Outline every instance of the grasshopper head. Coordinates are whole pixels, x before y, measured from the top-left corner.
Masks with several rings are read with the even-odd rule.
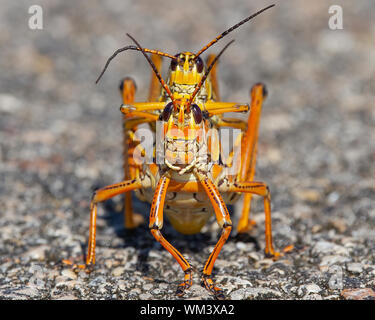
[[[203,61],[200,57],[196,57],[194,53],[188,52],[183,52],[175,55],[176,59],[171,60],[170,67],[170,79],[172,83],[182,84],[187,85],[193,85],[199,83],[202,78],[205,70]]]

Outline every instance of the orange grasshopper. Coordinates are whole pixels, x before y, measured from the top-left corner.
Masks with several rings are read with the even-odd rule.
[[[271,225],[271,201],[269,187],[263,182],[254,182],[259,121],[263,101],[267,94],[266,87],[261,82],[251,88],[251,105],[232,102],[220,102],[215,63],[224,51],[233,41],[227,44],[217,56],[209,55],[206,68],[200,55],[215,43],[232,31],[274,5],[270,5],[241,21],[221,34],[196,53],[187,52],[171,55],[160,51],[143,48],[132,36],[128,35],[135,44],[118,49],[108,60],[97,81],[98,82],[113,58],[119,53],[126,50],[137,50],[143,54],[154,71],[151,80],[149,102],[134,103],[136,87],[133,79],[125,78],[120,85],[123,102],[120,110],[124,115],[124,163],[125,181],[105,187],[95,191],[91,203],[90,233],[85,267],[91,267],[95,262],[95,251],[97,204],[120,194],[125,194],[125,228],[135,228],[142,220],[132,209],[131,191],[135,192],[138,198],[151,203],[149,222],[150,231],[157,241],[177,260],[185,274],[184,281],[177,287],[177,295],[181,296],[192,284],[192,266],[176,248],[164,238],[161,232],[164,211],[175,229],[184,234],[191,234],[199,232],[213,214],[222,230],[219,240],[208,258],[203,270],[202,284],[219,299],[224,299],[223,291],[216,287],[211,277],[214,264],[232,229],[232,224],[226,204],[234,203],[241,194],[245,194],[242,214],[236,230],[242,234],[251,228],[252,222],[249,217],[251,200],[253,194],[263,197],[265,217],[265,255],[277,258],[280,254],[273,249]],[[137,139],[135,133],[137,126],[148,122],[154,133],[162,135],[162,143],[153,148],[152,163],[140,163],[141,158],[146,155],[146,151]],[[240,133],[236,140],[231,153],[225,159],[221,154],[217,133],[207,134],[210,129],[220,130],[225,127],[240,129]],[[222,117],[225,112],[245,112],[251,109],[247,121]],[[171,59],[168,80],[164,81],[160,74],[162,57]],[[228,172],[235,164],[239,170],[234,174]],[[157,163],[156,158],[160,154],[162,161]],[[146,54],[151,52],[151,58]]]

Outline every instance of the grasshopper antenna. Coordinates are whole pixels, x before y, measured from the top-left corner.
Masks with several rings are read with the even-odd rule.
[[[137,47],[133,45],[129,45],[122,48],[117,49],[108,59],[102,71],[97,79],[95,83],[97,84],[105,72],[109,65],[112,60],[120,53],[127,50],[133,50],[151,53],[170,58],[174,60],[178,60],[177,59],[176,57],[160,51],[144,48]]]
[[[208,67],[200,82],[199,83],[195,88],[194,92],[193,92],[189,101],[188,106],[190,106],[196,95],[199,91],[207,77],[214,65],[217,61],[219,58],[224,52],[235,40],[233,39],[224,47],[214,59]]]
[[[145,57],[152,68],[159,81],[171,99],[174,106],[177,108],[177,106],[172,94],[172,93],[167,85],[161,76],[156,67],[150,58],[145,52],[138,42],[129,34],[127,33],[126,35],[136,44],[138,48],[142,53]]]
[[[275,6],[275,4],[272,4],[262,9],[246,18],[230,28],[225,31],[210,42],[200,50],[199,50],[194,59],[195,59],[210,47],[218,41],[234,30],[238,28],[238,27],[252,19],[263,12]]]

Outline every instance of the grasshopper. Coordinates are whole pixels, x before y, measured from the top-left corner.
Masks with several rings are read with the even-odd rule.
[[[218,299],[225,299],[224,291],[217,287],[212,279],[212,271],[216,260],[232,229],[232,222],[226,204],[232,204],[244,193],[242,214],[237,227],[239,233],[247,232],[253,223],[249,216],[251,200],[254,194],[263,197],[265,218],[265,254],[276,258],[281,254],[273,249],[271,222],[271,198],[269,188],[265,182],[253,181],[255,173],[259,121],[263,102],[267,95],[265,84],[257,83],[251,88],[251,105],[234,102],[221,102],[216,75],[216,62],[226,49],[234,40],[228,43],[217,56],[210,54],[205,65],[200,55],[229,33],[274,5],[270,5],[241,21],[219,35],[196,53],[184,52],[173,55],[156,50],[144,48],[131,35],[127,34],[134,44],[118,49],[108,60],[97,81],[101,78],[113,58],[121,52],[128,50],[140,51],[153,69],[148,102],[135,102],[136,84],[131,78],[123,78],[120,87],[123,103],[120,109],[124,116],[124,163],[125,181],[96,190],[93,195],[90,207],[91,212],[89,240],[85,268],[89,268],[95,264],[95,248],[97,207],[99,203],[120,194],[125,194],[125,228],[136,228],[143,220],[132,209],[131,193],[133,190],[138,198],[151,204],[149,219],[149,229],[153,236],[178,262],[184,273],[184,281],[177,287],[177,295],[181,297],[192,284],[193,269],[188,260],[162,235],[164,212],[176,230],[184,234],[193,234],[199,232],[213,214],[222,231],[220,236],[203,269],[202,284]],[[150,130],[162,137],[153,148],[150,164],[140,161],[147,153],[135,135],[138,125],[149,123]],[[239,129],[240,133],[234,143],[232,152],[226,157],[222,155],[217,132],[225,127]],[[246,112],[250,110],[247,121],[222,116],[228,112]],[[165,81],[161,75],[162,57],[170,59],[169,75]],[[234,173],[229,170],[235,165],[239,169]]]

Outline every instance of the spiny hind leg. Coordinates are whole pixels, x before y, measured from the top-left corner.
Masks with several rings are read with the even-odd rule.
[[[140,170],[139,166],[135,162],[133,155],[135,150],[139,144],[139,142],[134,140],[134,134],[139,124],[152,122],[155,120],[139,117],[135,117],[125,114],[124,116],[124,124],[123,129],[124,133],[123,146],[123,159],[124,179],[134,179],[136,176],[136,172]],[[132,197],[131,192],[126,192],[124,200],[124,214],[125,228],[130,229],[138,227],[144,220],[142,215],[138,213],[134,213],[132,205]],[[135,99],[136,85],[133,79],[129,78],[124,78],[120,85],[120,92],[122,96],[123,102],[125,105],[134,103]],[[150,82],[149,101],[157,101],[160,94],[160,84],[154,73],[152,73]],[[158,55],[152,54],[151,58],[159,72],[161,70],[162,62],[162,58]]]
[[[238,176],[238,181],[253,181],[255,173],[259,126],[262,106],[263,102],[267,95],[267,90],[264,84],[258,83],[251,88],[251,104],[246,133],[243,139],[241,155],[242,159],[240,172]],[[255,221],[250,219],[251,203],[252,197],[252,193],[246,193],[243,198],[243,204],[241,216],[237,228],[238,233],[246,233],[256,224]]]
[[[135,179],[136,166],[133,157],[134,150],[139,143],[132,138],[137,128],[136,125],[129,127],[129,121],[134,121],[128,115],[124,115],[123,118],[124,122],[123,129],[123,160],[124,180]],[[130,190],[129,192],[125,192],[124,199],[124,224],[126,229],[133,229],[143,223],[143,216],[133,212],[132,201],[132,194]],[[136,85],[133,79],[129,78],[124,78],[120,83],[120,87],[119,87],[122,98],[124,104],[129,104],[133,103],[135,99]],[[135,122],[139,124],[139,121]]]
[[[245,194],[243,197],[243,204],[242,209],[241,216],[238,222],[237,228],[237,232],[240,234],[249,232],[256,224],[255,220],[254,220],[250,218],[251,208],[252,194]]]
[[[151,207],[150,216],[149,227],[152,234],[155,238],[176,260],[180,265],[185,274],[184,281],[178,287],[176,293],[178,296],[182,296],[186,289],[190,288],[192,284],[192,268],[189,263],[178,250],[169,243],[163,236],[160,231],[163,225],[163,210],[165,198],[168,186],[170,179],[165,176],[163,176],[159,181],[157,186],[155,192]]]
[[[229,127],[239,129],[241,129],[241,140],[236,142],[233,150],[226,161],[227,165],[230,166],[236,165],[236,168],[239,168],[237,176],[237,181],[252,181],[255,175],[256,159],[258,136],[258,132],[261,112],[263,100],[266,98],[267,92],[265,85],[258,83],[253,86],[251,90],[251,104],[249,116],[247,122],[240,119],[226,118],[217,118],[215,124],[218,128]],[[241,216],[236,230],[240,233],[245,233],[249,231],[255,223],[250,217],[252,194],[244,194],[243,204]],[[240,163],[233,164],[237,160],[235,154],[240,146],[241,150],[240,157]]]
[[[211,276],[214,264],[223,246],[227,240],[230,234],[232,228],[232,224],[229,213],[225,204],[216,186],[212,183],[210,179],[206,178],[207,179],[201,180],[202,185],[206,193],[209,198],[214,210],[217,221],[219,225],[222,229],[221,235],[218,241],[210,255],[207,261],[203,270],[202,282],[206,289],[213,293],[217,299],[225,299],[225,295],[221,289],[215,286]]]
[[[272,233],[271,207],[271,197],[270,192],[268,187],[265,183],[261,182],[233,182],[226,186],[224,192],[231,192],[246,193],[255,194],[263,197],[264,201],[265,225],[265,253],[267,256],[271,256],[277,259],[280,255],[280,253],[274,250],[273,244]]]
[[[116,184],[110,185],[100,189],[96,190],[93,195],[90,206],[90,220],[89,235],[88,248],[85,265],[78,265],[73,263],[69,260],[63,260],[64,264],[72,265],[73,268],[86,269],[88,272],[92,270],[92,268],[95,263],[96,234],[97,207],[97,204],[113,197],[120,194],[143,187],[147,187],[148,185],[142,186],[142,182],[134,179],[121,182]]]

